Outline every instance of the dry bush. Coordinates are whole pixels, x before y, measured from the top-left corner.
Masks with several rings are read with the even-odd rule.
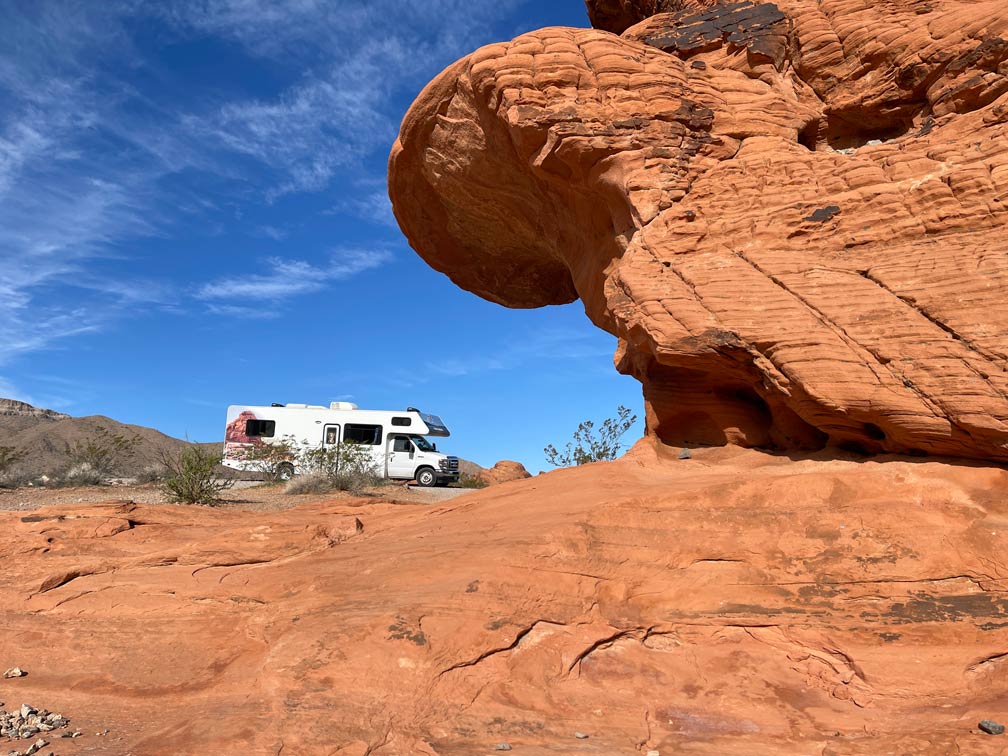
[[[125,463],[135,455],[139,441],[138,437],[130,438],[99,427],[90,438],[76,441],[72,444],[66,444],[65,451],[70,461],[70,467],[63,477],[73,478],[75,469],[77,477],[97,477],[101,480],[121,471]]]
[[[11,446],[0,446],[0,488],[16,488],[27,483],[27,479],[25,475],[14,472],[14,468],[17,463],[24,459],[26,453]]]
[[[136,482],[142,484],[159,482],[165,479],[169,473],[168,469],[162,465],[148,465],[136,475]]]
[[[105,480],[105,476],[85,462],[75,464],[63,472],[47,478],[44,482],[45,487],[54,488],[96,486],[101,485]]]
[[[287,482],[284,488],[284,493],[293,495],[314,494],[320,494],[329,492],[334,489],[334,484],[330,477],[323,473],[315,471],[304,475],[297,476]]]
[[[330,488],[357,494],[368,488],[382,485],[387,482],[377,469],[368,446],[349,442],[344,442],[334,446],[302,448],[298,454],[298,468],[306,473],[303,477],[314,474],[321,475],[329,481]]]
[[[235,453],[245,464],[250,471],[260,473],[268,483],[277,483],[289,479],[293,472],[298,453],[292,436],[285,436],[281,439],[264,443],[247,446]]]
[[[478,489],[487,487],[488,483],[483,479],[475,475],[465,473],[461,473],[457,481],[448,485],[451,487],[471,489]]]

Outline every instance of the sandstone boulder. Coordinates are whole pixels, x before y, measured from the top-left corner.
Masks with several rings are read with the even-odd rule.
[[[515,461],[503,460],[496,463],[494,467],[481,470],[477,476],[477,478],[487,485],[492,485],[510,481],[523,479],[531,477],[530,474],[521,463]]]
[[[683,2],[656,16],[657,3],[589,1],[596,23],[626,32],[549,28],[481,49],[445,70],[423,91],[405,117],[390,159],[389,187],[397,220],[416,252],[462,287],[511,308],[581,301],[593,323],[619,337],[616,366],[643,383],[648,432],[669,444],[721,444],[814,449],[830,444],[856,450],[1008,460],[1008,260],[1003,243],[1008,217],[1008,8],[1001,0],[967,4],[900,0],[879,4],[831,0],[783,0],[777,4]]]

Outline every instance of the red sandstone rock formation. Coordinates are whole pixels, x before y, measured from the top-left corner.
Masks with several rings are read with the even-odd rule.
[[[521,463],[515,461],[503,460],[496,463],[493,468],[484,469],[480,471],[477,477],[487,485],[492,485],[515,480],[519,480],[531,477],[530,474]]]
[[[60,755],[169,756],[274,754],[380,756],[488,754],[507,741],[517,754],[697,754],[702,756],[826,754],[1000,754],[1006,740],[976,732],[981,718],[1003,719],[1008,691],[1007,472],[929,462],[793,461],[733,447],[695,451],[692,460],[661,459],[646,441],[618,462],[569,469],[475,492],[439,505],[343,500],[269,513],[116,503],[0,513],[0,668],[21,666],[28,676],[0,682],[0,698],[9,710],[26,703],[65,714],[83,738],[52,741]]]
[[[643,382],[648,432],[667,442],[817,448],[829,443],[869,452],[932,453],[1008,461],[1008,253],[1008,7],[1002,2],[800,0],[724,3],[599,0],[588,4],[597,23],[626,33],[550,28],[481,49],[447,69],[423,91],[406,116],[390,162],[390,191],[397,220],[418,254],[462,287],[509,307],[535,307],[581,299],[592,322],[620,337],[617,366]]]

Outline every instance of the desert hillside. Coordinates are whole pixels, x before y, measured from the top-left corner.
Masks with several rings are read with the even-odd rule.
[[[171,437],[151,428],[123,423],[104,416],[76,417],[9,399],[0,399],[0,446],[11,447],[23,455],[12,471],[18,477],[32,479],[42,475],[60,475],[73,464],[67,448],[108,434],[131,440],[131,453],[123,456],[117,470],[122,476],[131,477],[159,464],[161,451],[176,453],[190,442]],[[220,450],[220,443],[201,444],[215,450]]]

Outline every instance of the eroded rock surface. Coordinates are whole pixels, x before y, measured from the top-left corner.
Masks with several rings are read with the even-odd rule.
[[[68,713],[82,736],[54,741],[59,755],[154,756],[279,754],[377,756],[486,754],[503,741],[520,754],[801,754],[1000,754],[1004,739],[978,732],[982,719],[1003,721],[1008,685],[1008,590],[1004,542],[1008,535],[1008,473],[995,469],[912,461],[797,461],[733,447],[696,450],[687,462],[645,440],[620,462],[589,465],[476,491],[439,506],[343,500],[266,513],[116,503],[0,513],[0,663],[31,663],[28,677],[0,681],[0,700]]]
[[[801,0],[661,3],[601,0],[588,3],[596,23],[622,32],[549,28],[481,49],[450,67],[425,89],[406,116],[390,161],[390,191],[400,227],[423,259],[470,291],[510,307],[535,307],[581,299],[592,321],[620,338],[617,366],[643,382],[648,432],[671,444],[687,443],[816,448],[829,444],[867,452],[925,453],[1008,460],[1008,252],[1008,7],[1002,2]]]
[[[500,460],[493,467],[481,470],[477,476],[485,485],[493,485],[501,483],[529,478],[530,474],[520,462],[505,460]]]

